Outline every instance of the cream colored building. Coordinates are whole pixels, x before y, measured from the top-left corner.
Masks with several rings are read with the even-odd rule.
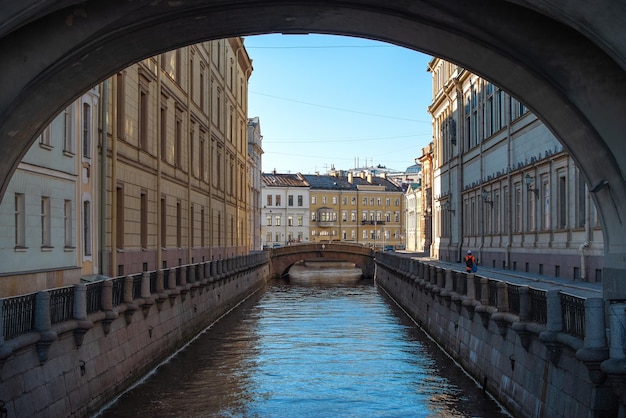
[[[405,234],[404,227],[404,198],[402,189],[383,177],[376,177],[371,174],[356,176],[351,173],[344,177],[338,172],[334,175],[304,175],[310,186],[310,242],[329,242],[336,241],[357,243],[378,248],[389,246],[396,248],[404,245]]]
[[[309,184],[302,174],[282,174],[274,172],[270,173],[262,173],[262,221],[261,232],[263,247],[268,248],[296,243],[308,243],[310,236],[309,215],[310,211]]]
[[[107,82],[106,95],[107,116],[103,147],[107,152],[99,157],[105,168],[106,188],[102,209],[106,215],[106,241],[101,243],[102,272],[113,276],[222,258],[246,253],[255,247],[249,238],[254,221],[250,221],[251,197],[248,184],[252,168],[248,152],[248,125],[247,108],[248,80],[252,71],[252,65],[241,38],[230,38],[193,45],[146,59],[118,73]]]
[[[435,58],[429,64],[433,82],[433,102],[429,108],[433,121],[433,150],[423,151],[421,159],[432,159],[432,170],[424,166],[424,177],[432,178],[432,197],[424,196],[432,201],[433,257],[458,262],[467,249],[472,250],[482,265],[587,281],[602,281],[603,240],[596,211],[583,178],[569,155],[545,125],[521,103],[493,84],[451,63]]]

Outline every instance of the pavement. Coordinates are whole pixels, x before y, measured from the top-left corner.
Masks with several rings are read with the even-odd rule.
[[[603,298],[603,288],[601,283],[592,283],[578,280],[576,281],[566,278],[546,276],[534,273],[486,267],[478,264],[478,270],[475,274],[479,276],[499,280],[518,285],[526,285],[535,289],[550,290],[558,290],[571,295],[587,298]],[[404,251],[396,251],[396,254],[416,259],[446,268],[458,271],[465,271],[465,264],[461,263],[442,261],[431,257],[425,253],[419,253]]]

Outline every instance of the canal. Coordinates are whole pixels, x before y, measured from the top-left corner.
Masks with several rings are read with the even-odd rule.
[[[460,369],[372,282],[353,285],[291,285],[287,283],[274,283],[251,297],[202,333],[191,343],[100,413],[101,417],[483,417],[509,417]]]

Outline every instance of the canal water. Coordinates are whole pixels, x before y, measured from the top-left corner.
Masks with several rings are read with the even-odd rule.
[[[277,282],[251,297],[209,328],[185,348],[99,414],[103,417],[466,417],[505,417],[509,416],[460,369],[374,284],[342,285],[320,284],[303,286]]]

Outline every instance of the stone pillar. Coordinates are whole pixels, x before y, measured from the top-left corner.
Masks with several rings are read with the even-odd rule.
[[[87,315],[87,306],[86,293],[87,289],[85,284],[82,283],[74,285],[74,299],[73,314],[73,318],[77,320],[82,320],[86,319]]]
[[[546,331],[540,333],[539,338],[546,346],[548,350],[549,359],[553,364],[557,365],[562,351],[562,346],[557,339],[557,334],[561,332],[563,328],[561,302],[559,290],[548,290],[546,293],[547,315]]]
[[[475,300],[476,296],[475,283],[475,279],[474,281],[475,275],[472,273],[468,273],[470,274],[466,274],[466,294],[469,300]]]
[[[480,301],[482,305],[487,306],[489,305],[489,280],[486,278],[481,278],[480,280],[481,292],[481,299]]]
[[[103,330],[105,335],[109,334],[111,327],[111,323],[118,317],[118,313],[113,310],[113,283],[112,279],[108,279],[103,282],[102,292],[101,307],[105,314],[105,317],[102,322]]]
[[[76,348],[80,348],[82,344],[86,332],[93,327],[93,323],[87,320],[87,289],[86,284],[74,284],[74,296],[73,319],[77,321],[77,327],[74,331],[74,335]]]
[[[48,355],[49,349],[53,342],[57,338],[57,334],[52,330],[50,306],[50,294],[45,291],[41,291],[36,294],[35,309],[35,330],[40,333],[40,338],[36,346],[38,357],[41,364],[45,363],[48,359]]]
[[[497,308],[499,312],[509,312],[508,288],[507,283],[498,281],[496,284],[497,290]]]
[[[133,286],[133,278],[130,276],[125,276],[124,281],[123,301],[126,305],[126,309],[124,313],[127,325],[131,323],[134,312],[137,310],[138,306],[134,303]]]
[[[576,356],[580,361],[584,362],[588,369],[591,381],[597,386],[604,382],[606,375],[601,369],[601,363],[605,360],[609,358],[609,350],[607,345],[605,319],[605,301],[601,298],[590,298],[585,300],[585,330],[584,347],[576,351]]]

